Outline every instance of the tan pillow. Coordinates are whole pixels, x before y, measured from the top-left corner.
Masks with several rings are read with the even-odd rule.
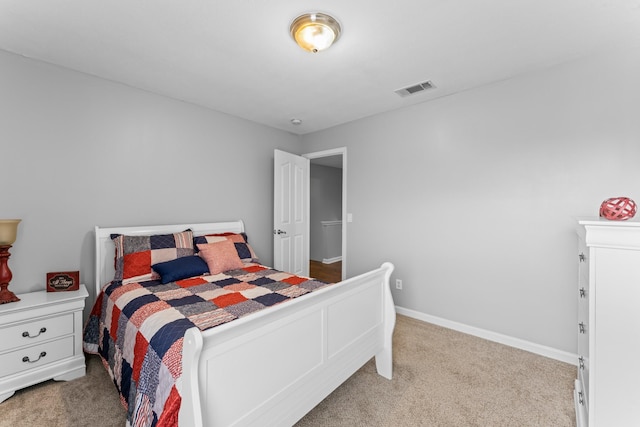
[[[244,265],[240,258],[233,242],[229,240],[225,240],[214,243],[198,244],[199,254],[206,262],[209,268],[209,272],[211,275],[218,274],[225,271],[236,269],[244,267]]]

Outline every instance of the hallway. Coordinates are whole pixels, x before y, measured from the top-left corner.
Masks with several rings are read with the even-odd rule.
[[[340,261],[329,264],[325,264],[319,261],[310,260],[310,276],[324,282],[330,283],[334,283],[338,282],[342,280],[342,262]]]

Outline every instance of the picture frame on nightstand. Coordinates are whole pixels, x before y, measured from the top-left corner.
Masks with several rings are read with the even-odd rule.
[[[46,292],[56,292],[75,291],[79,289],[79,271],[67,271],[65,272],[50,272],[46,274]]]

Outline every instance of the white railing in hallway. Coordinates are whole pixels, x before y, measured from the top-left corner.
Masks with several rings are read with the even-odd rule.
[[[342,257],[342,220],[330,220],[328,221],[321,221],[323,233],[322,232],[323,246],[323,258],[322,262],[326,264],[341,261]]]

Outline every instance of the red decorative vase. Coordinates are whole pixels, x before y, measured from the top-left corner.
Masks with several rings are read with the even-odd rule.
[[[637,206],[635,202],[629,198],[625,197],[616,197],[605,200],[601,205],[599,213],[600,217],[610,220],[626,220],[632,218],[635,214],[637,210]]]

